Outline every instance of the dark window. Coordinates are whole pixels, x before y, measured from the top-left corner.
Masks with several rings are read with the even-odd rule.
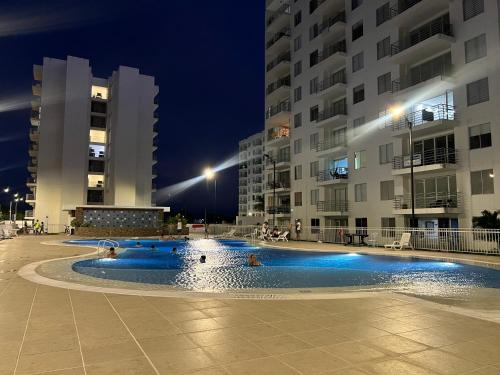
[[[365,234],[367,234],[367,218],[355,218],[356,233]]]
[[[487,56],[486,38],[486,34],[482,34],[465,42],[464,44],[465,48],[465,62],[468,63],[478,59]]]
[[[362,85],[357,86],[354,88],[353,89],[353,104],[360,103],[358,102],[364,101],[365,97],[364,86],[364,84],[360,84]]]
[[[310,67],[314,66],[314,65],[318,64],[319,60],[319,56],[318,49],[310,54]]]
[[[294,102],[297,102],[301,100],[302,99],[302,95],[301,86],[300,86],[294,89]]]
[[[104,171],[104,165],[105,167],[104,161],[96,160],[89,160],[89,172],[96,172],[103,173]]]
[[[475,16],[484,12],[484,0],[463,0],[463,13],[464,21],[465,21]]]
[[[487,169],[489,170],[472,171],[470,172],[471,184],[471,195],[488,194],[494,194],[494,176],[493,169]]]
[[[319,27],[317,23],[314,24],[314,25],[310,27],[309,32],[309,40],[313,40],[315,38],[319,35]]]
[[[319,112],[318,106],[317,105],[315,106],[310,108],[310,122],[317,121]]]
[[[302,61],[299,61],[294,64],[294,77],[296,77],[302,73]]]
[[[364,52],[360,52],[352,57],[352,72],[355,72],[364,68]]]
[[[93,116],[92,114],[91,119],[91,127],[95,128],[104,129],[106,128],[106,118],[102,116]]]
[[[469,128],[469,138],[470,150],[474,149],[490,147],[492,146],[491,131],[489,122],[481,125],[473,126]]]
[[[390,37],[387,37],[377,43],[377,60],[381,59],[382,58],[391,54]]]
[[[314,11],[318,6],[318,0],[311,0],[309,3],[309,14],[312,14]]]
[[[376,26],[378,26],[383,23],[387,21],[391,18],[390,5],[389,1],[377,9],[376,10]]]
[[[102,190],[88,190],[87,193],[87,204],[98,203],[103,203],[104,201],[104,191]]]
[[[352,41],[354,41],[358,39],[363,36],[363,23],[364,22],[360,21],[359,22],[352,26]]]
[[[467,84],[467,105],[470,106],[484,102],[489,101],[489,91],[488,78],[484,78],[477,81]]]
[[[301,11],[297,12],[294,16],[294,26],[298,26],[301,22],[302,18],[301,15]]]
[[[386,92],[391,91],[391,73],[389,72],[385,74],[378,77],[378,93],[379,95]]]
[[[301,112],[294,115],[294,127],[297,128],[302,126],[302,114]]]
[[[92,101],[91,106],[91,112],[97,113],[101,113],[105,114],[107,110],[107,104],[106,102]]]
[[[364,0],[351,0],[351,9],[353,10],[357,8],[362,5],[363,1]]]
[[[316,218],[311,218],[311,233],[319,233],[320,231],[320,219]]]

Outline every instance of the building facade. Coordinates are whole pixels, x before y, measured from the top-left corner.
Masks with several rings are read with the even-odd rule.
[[[107,78],[94,77],[88,60],[69,56],[66,60],[43,58],[43,65],[34,65],[34,78],[30,136],[31,143],[29,151],[30,157],[28,186],[32,192],[25,199],[34,209],[26,212],[26,219],[44,220],[50,231],[60,231],[71,222],[77,207],[98,208],[147,208],[155,205],[153,181],[155,177],[157,122],[156,111],[158,107],[156,100],[159,90],[152,77],[140,74],[138,69],[121,66]]]
[[[239,204],[238,215],[236,222],[241,225],[254,224],[263,221],[264,213],[264,169],[263,165],[264,145],[264,132],[259,132],[239,142]]]
[[[412,201],[419,227],[436,228],[471,227],[473,218],[480,215],[482,210],[500,208],[498,180],[500,153],[493,151],[500,142],[499,93],[500,86],[499,61],[500,32],[499,23],[500,6],[498,1],[472,0],[449,1],[445,0],[268,0],[266,15],[266,110],[265,123],[266,149],[276,162],[277,178],[272,175],[273,163],[266,162],[266,213],[268,219],[284,225],[299,218],[305,226],[395,227],[409,225]],[[411,145],[413,145],[413,195],[411,190]],[[279,188],[277,194],[272,191],[273,183]]]

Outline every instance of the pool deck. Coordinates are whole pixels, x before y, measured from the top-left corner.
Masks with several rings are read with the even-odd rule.
[[[375,293],[369,296],[313,300],[252,300],[213,298],[176,298],[133,296],[91,292],[40,285],[21,278],[17,272],[21,267],[33,262],[90,253],[92,249],[74,246],[42,245],[41,241],[68,238],[61,236],[30,236],[0,241],[0,375],[141,374],[206,374],[270,374],[344,374],[348,375],[379,374],[500,374],[500,324],[436,308],[422,300],[390,293]],[[291,242],[282,246],[311,250],[338,251],[387,252],[381,249],[345,247],[322,244]],[[458,257],[463,260],[499,264],[500,259],[484,256],[405,251],[403,255],[421,253],[425,256]]]

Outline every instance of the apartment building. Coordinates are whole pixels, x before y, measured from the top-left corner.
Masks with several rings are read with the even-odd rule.
[[[26,200],[34,209],[26,212],[26,218],[44,221],[51,231],[60,231],[72,220],[78,208],[94,213],[89,218],[112,226],[117,214],[122,214],[121,220],[139,225],[134,218],[145,213],[131,212],[125,217],[122,211],[128,209],[155,210],[154,185],[157,143],[155,139],[158,133],[156,111],[158,107],[156,99],[159,90],[152,77],[141,74],[138,69],[121,66],[107,78],[94,77],[88,60],[69,56],[66,60],[45,57],[42,65],[34,65],[34,76],[32,110],[31,114],[29,178],[27,184],[33,193],[27,195]]]
[[[266,112],[265,121],[266,151],[275,161],[277,178],[272,177],[273,163],[268,159],[266,166],[266,217],[282,225],[299,218],[305,226],[320,227],[328,226],[385,227],[409,225],[413,196],[416,217],[421,228],[471,227],[473,217],[480,216],[481,210],[500,208],[498,180],[500,153],[493,151],[500,140],[499,120],[500,58],[499,2],[480,0],[292,0],[288,1],[268,0],[266,15]],[[410,132],[412,136],[415,194],[411,194],[411,164]],[[279,187],[278,192],[272,192],[273,183]]]
[[[239,203],[238,216],[235,221],[241,225],[249,225],[263,222],[265,214],[264,209],[264,169],[263,165],[264,149],[264,132],[259,132],[244,139],[239,142]]]

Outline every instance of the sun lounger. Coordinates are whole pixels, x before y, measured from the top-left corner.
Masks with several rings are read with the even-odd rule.
[[[286,242],[288,242],[288,238],[287,237],[289,233],[289,231],[284,231],[284,232],[278,235],[278,237],[273,237],[271,238],[273,242],[279,242],[280,240]]]
[[[411,233],[407,232],[406,232],[402,234],[401,239],[400,241],[393,241],[393,243],[384,245],[385,249],[398,250],[402,250],[406,248],[410,248],[413,249],[413,247],[410,242],[411,237]]]
[[[231,238],[235,237],[236,229],[232,229],[228,232],[225,232],[220,235],[217,235],[213,237],[215,238]]]

